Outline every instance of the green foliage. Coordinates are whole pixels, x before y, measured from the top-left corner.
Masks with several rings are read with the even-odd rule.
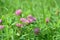
[[[0,30],[0,40],[60,40],[60,3],[59,5],[60,1],[59,3],[60,0],[0,0],[0,19],[4,20],[3,21],[2,24],[6,27],[4,29]],[[35,20],[37,21],[29,25],[24,26],[23,28],[19,28],[14,25],[18,22],[19,23],[21,23],[20,20],[21,17],[27,17],[27,15],[28,15],[31,14],[35,17],[36,17],[37,20]],[[34,33],[34,29],[35,27],[39,27],[41,30],[40,29],[40,34],[36,36]],[[18,9],[22,9],[23,13],[22,11],[22,15],[18,16],[15,15],[15,11]],[[50,21],[47,25],[45,21],[46,18],[50,18]],[[56,15],[56,9],[57,10],[59,10],[59,13],[57,13],[59,15]]]

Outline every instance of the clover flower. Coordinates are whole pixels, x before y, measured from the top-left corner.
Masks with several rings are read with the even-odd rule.
[[[15,14],[16,12],[16,15],[19,15],[23,12],[21,11],[23,10],[20,9],[16,10]]]
[[[35,34],[39,34],[40,30],[39,28],[35,28],[34,31]]]
[[[26,16],[28,17],[26,18],[31,19],[34,21],[37,19],[31,15]]]
[[[17,23],[16,22],[16,26],[19,27],[23,27],[23,24]]]
[[[2,20],[0,18],[0,23],[2,23]]]
[[[0,25],[0,29],[3,29],[5,27],[2,25]]]
[[[27,18],[29,21],[29,23],[31,23],[37,20],[36,19],[36,18],[31,15],[28,15]]]
[[[47,23],[50,21],[49,18],[44,19],[46,20],[46,24]]]
[[[20,18],[20,21],[24,23],[29,23],[29,21],[28,20],[24,18]]]

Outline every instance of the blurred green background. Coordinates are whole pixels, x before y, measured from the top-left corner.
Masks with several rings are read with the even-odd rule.
[[[3,30],[0,30],[0,40],[60,40],[60,0],[0,0],[0,19],[2,19],[3,20],[3,23],[2,24],[6,27]],[[19,20],[21,17],[27,17],[27,15],[32,14],[33,16],[37,18],[36,22],[34,24],[31,24],[29,26],[26,26],[24,28],[18,28],[15,26],[15,22],[21,22]],[[33,30],[35,27],[39,27],[42,30],[40,31],[40,35],[36,37],[33,32]],[[21,9],[23,12],[22,12],[22,16],[18,16],[18,17],[15,15],[15,12],[16,10]],[[45,20],[46,18],[50,18],[51,21],[47,25],[46,24]],[[58,12],[56,13],[56,11]],[[16,35],[18,33],[18,35]],[[21,32],[21,31],[23,31]],[[57,10],[58,10],[58,11]],[[19,35],[19,36],[18,36]]]

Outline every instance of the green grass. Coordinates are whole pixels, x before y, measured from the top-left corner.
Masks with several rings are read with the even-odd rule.
[[[59,0],[0,0],[0,19],[2,19],[3,20],[2,25],[4,25],[5,28],[2,30],[0,30],[0,40],[60,40],[60,12],[57,16],[56,14],[56,10],[60,10],[60,5],[59,7],[60,3],[59,5]],[[15,26],[16,21],[17,22],[20,23],[20,20],[18,20],[22,17],[25,17],[26,19],[27,15],[28,15],[31,14],[35,17],[36,17],[37,21],[36,19],[36,22],[27,26],[24,26],[24,28],[19,28]],[[33,30],[35,27],[39,27],[41,30],[40,29],[40,33],[37,37],[34,33]],[[19,9],[21,9],[23,11],[21,16],[17,16],[15,15],[15,11]],[[46,24],[45,20],[47,17],[50,18],[51,21],[47,24]],[[17,34],[18,34],[18,35],[17,36]]]

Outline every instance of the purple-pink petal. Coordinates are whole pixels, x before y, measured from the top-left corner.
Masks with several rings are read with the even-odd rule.
[[[34,22],[35,20],[37,19],[33,17],[34,18],[32,18]]]
[[[0,23],[2,23],[2,20],[0,18]]]
[[[16,10],[15,14],[16,12],[16,15],[19,15],[23,12],[21,11],[23,10],[20,9]]]
[[[20,21],[24,23],[29,23],[29,20],[28,20],[24,18],[20,18]]]
[[[23,27],[23,25],[19,23],[16,23],[16,26],[19,27]]]
[[[27,18],[20,18],[20,21],[24,23],[31,23],[35,21],[37,19],[31,15],[28,15]]]
[[[32,18],[32,15],[28,15],[27,18]]]
[[[32,19],[28,19],[29,23],[32,23],[34,21]]]
[[[26,20],[25,23],[30,23],[29,20]]]
[[[50,22],[49,21],[49,18],[46,18],[46,23]]]
[[[23,18],[20,18],[20,21],[24,22],[28,19]]]
[[[37,19],[31,15],[29,15],[28,14],[27,19],[32,19],[34,21]]]
[[[0,25],[0,29],[3,29],[5,27],[2,25]]]
[[[35,34],[39,34],[40,30],[39,28],[35,28],[34,31]]]
[[[33,16],[32,15],[28,15],[27,18],[29,19],[33,19]]]

